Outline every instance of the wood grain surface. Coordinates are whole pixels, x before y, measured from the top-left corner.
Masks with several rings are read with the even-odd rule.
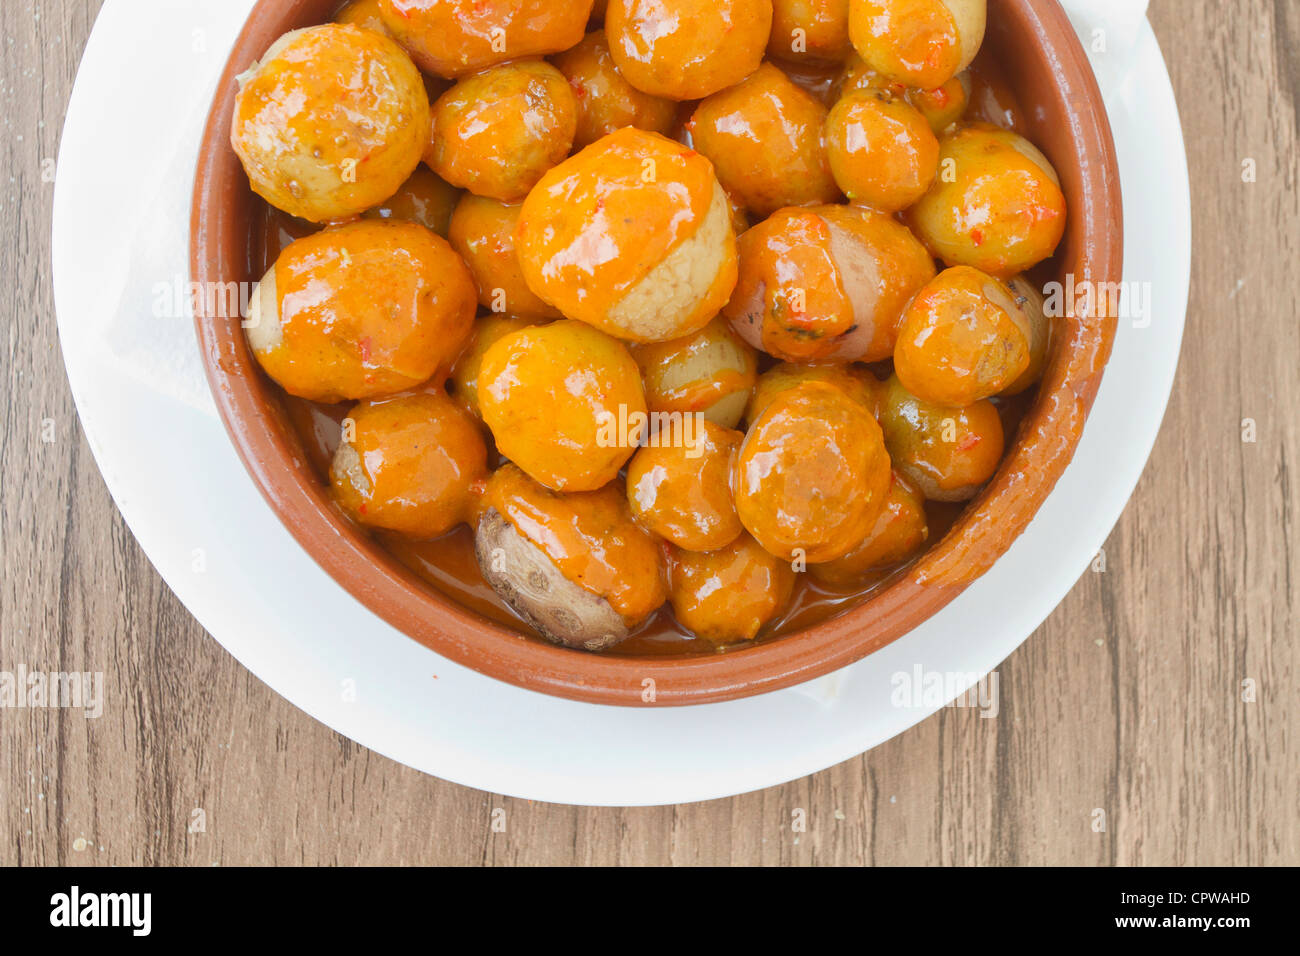
[[[426,777],[341,738],[272,693],[204,633],[155,573],[115,509],[80,431],[57,344],[48,253],[53,184],[41,172],[56,155],[66,103],[99,0],[6,0],[0,6],[0,157],[0,305],[4,321],[0,368],[0,667],[104,671],[111,705],[97,721],[68,710],[0,710],[0,864],[1300,864],[1300,653],[1296,600],[1300,385],[1300,209],[1297,198],[1300,8],[1293,0],[1153,0],[1151,14],[1179,100],[1193,189],[1194,273],[1181,366],[1162,432],[1136,493],[1105,547],[1105,572],[1087,572],[1042,627],[1000,667],[1001,713],[983,720],[974,709],[946,709],[876,750],[811,777],[734,799],[664,808],[586,809],[503,798]],[[206,814],[203,832],[189,832],[196,807]],[[1245,161],[1254,160],[1256,182],[1242,182]],[[1254,421],[1255,441],[1243,441],[1243,419]],[[494,810],[504,810],[504,833],[492,828]],[[791,826],[801,809],[807,830]]]

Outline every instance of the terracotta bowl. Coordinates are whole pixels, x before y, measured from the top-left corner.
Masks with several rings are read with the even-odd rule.
[[[897,639],[938,611],[991,566],[1024,529],[1071,459],[1111,349],[1115,318],[1082,315],[1060,318],[1057,353],[998,473],[945,536],[894,582],[838,618],[784,637],[722,655],[639,658],[602,656],[551,646],[490,622],[429,588],[335,510],[283,410],[275,388],[262,374],[246,346],[238,320],[199,315],[195,319],[202,355],[220,414],[251,476],[279,517],[307,552],[349,592],[390,624],[444,656],[500,680],[553,695],[606,704],[643,705],[644,680],[654,680],[655,705],[697,704],[749,696],[803,682],[843,667]],[[986,41],[1021,103],[1029,138],[1047,154],[1060,174],[1070,213],[1065,238],[1051,264],[1061,281],[1119,282],[1121,275],[1121,202],[1113,143],[1098,87],[1074,31],[1056,0],[989,0],[989,31]],[[257,282],[261,275],[252,262],[259,207],[229,142],[237,75],[257,60],[277,37],[291,29],[328,21],[339,6],[338,0],[260,0],[240,35],[220,82],[201,146],[192,211],[191,277],[197,283]]]

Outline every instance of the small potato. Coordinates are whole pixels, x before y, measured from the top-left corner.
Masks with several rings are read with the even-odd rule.
[[[894,357],[896,375],[907,390],[927,402],[952,407],[964,407],[1004,391],[1029,368],[1032,328],[1010,289],[1000,281],[971,267],[959,266],[945,270],[918,292],[904,312]]]
[[[935,89],[927,90],[915,89],[890,80],[867,66],[855,53],[850,58],[836,82],[832,94],[835,100],[857,93],[884,91],[896,98],[901,97],[924,116],[936,136],[963,117],[972,95],[972,75],[970,71],[963,71]]]
[[[699,100],[739,82],[759,67],[769,38],[773,15],[772,0],[610,0],[605,22],[611,53],[620,71],[633,86],[649,94],[675,100]]]
[[[452,213],[463,193],[444,181],[426,167],[420,166],[397,192],[382,203],[366,212],[363,217],[373,219],[395,219],[419,223],[440,236],[446,238]]]
[[[823,206],[783,209],[742,235],[739,241],[739,282],[723,313],[740,336],[753,345],[782,360],[792,362],[885,360],[892,354],[902,310],[913,294],[936,274],[933,261],[919,241],[894,218],[862,207]]]
[[[664,342],[631,346],[631,352],[641,370],[650,412],[692,414],[699,412],[709,421],[724,428],[734,428],[741,419],[757,377],[757,355],[754,349],[735,334],[724,320],[716,318],[695,334]]]
[[[574,94],[577,107],[577,129],[573,147],[580,149],[611,133],[628,126],[667,135],[674,125],[678,107],[676,102],[645,93],[632,86],[618,70],[610,53],[607,38],[602,30],[590,34],[577,46],[551,58],[552,63],[565,75]]]
[[[522,329],[497,340],[484,354],[478,377],[478,399],[484,421],[493,432],[499,451],[535,480],[554,490],[585,491],[597,489],[614,479],[646,435],[647,410],[638,366],[621,343],[583,323],[564,320],[547,325]]]
[[[1056,171],[1039,150],[1018,134],[982,123],[957,126],[941,139],[939,166],[952,174],[938,176],[927,193],[906,213],[907,220],[926,246],[948,265],[968,265],[1002,279],[1009,278],[1052,256],[1064,232],[1067,208]]]
[[[836,386],[869,411],[874,417],[878,416],[883,384],[864,366],[853,364],[802,364],[782,363],[771,368],[760,376],[745,414],[746,421],[753,423],[776,397],[804,382],[817,381]]]
[[[986,0],[851,0],[849,18],[850,39],[857,52],[870,67],[891,80],[911,87],[928,90],[938,87],[970,65],[983,41],[986,17]]]
[[[476,492],[487,479],[486,448],[479,426],[441,390],[412,393],[359,403],[343,422],[343,437],[333,459],[330,476],[334,497],[350,516],[366,526],[395,531],[416,539],[436,538],[471,516]]]
[[[695,148],[709,158],[724,189],[743,206],[763,219],[782,207],[834,202],[841,195],[833,177],[821,131],[828,112],[814,97],[800,89],[777,67],[767,62],[739,84],[701,101],[688,126]]]
[[[1008,285],[1029,325],[1030,333],[1030,364],[1019,377],[1002,391],[1003,395],[1013,395],[1021,393],[1041,380],[1051,356],[1054,328],[1051,318],[1046,315],[1044,296],[1037,283],[1022,274],[1009,281]]]
[[[925,402],[907,392],[895,374],[886,384],[880,419],[892,465],[918,488],[927,499],[935,501],[964,501],[974,496],[996,471],[1004,450],[1004,434],[997,408],[986,399],[964,408],[954,409]]]
[[[796,63],[839,64],[852,50],[848,32],[849,0],[773,0],[774,15],[767,51],[770,56],[779,60]]]
[[[733,460],[743,438],[742,433],[701,421],[702,427],[680,440],[657,441],[663,433],[652,434],[648,444],[637,452],[628,465],[626,484],[632,513],[643,526],[673,544],[691,551],[709,551],[729,545],[743,530],[737,515],[730,485]]]
[[[604,650],[618,643],[666,601],[667,589],[662,546],[632,520],[622,487],[617,482],[592,492],[557,494],[532,481],[519,468],[507,463],[488,480],[476,535],[476,556],[485,579],[515,611],[553,642],[590,651]]]
[[[719,646],[754,640],[765,626],[782,613],[789,605],[795,582],[795,573],[788,562],[780,560],[763,549],[750,535],[742,533],[735,541],[723,548],[705,554],[672,548],[669,559],[670,599],[677,622],[696,636]]]
[[[510,203],[522,200],[547,170],[562,161],[571,150],[577,126],[577,109],[573,94],[562,73],[543,61],[521,61],[497,66],[462,80],[437,99],[432,108],[432,135],[424,161],[445,180],[472,193]]]
[[[274,43],[260,62],[240,76],[230,139],[255,191],[273,206],[299,218],[318,223],[355,217],[393,195],[414,172],[430,132],[430,114],[426,91],[418,69],[399,46],[381,33],[350,25],[328,24],[287,33]]]
[[[878,90],[872,93],[856,93],[843,98],[832,108],[825,122],[826,153],[835,182],[852,202],[861,203],[883,212],[894,212],[912,205],[928,190],[938,169],[939,143],[923,115],[903,100]]]
[[[385,35],[391,35],[383,22],[380,10],[380,0],[350,0],[334,18],[335,23],[348,24],[377,31]]]
[[[484,355],[495,342],[511,333],[542,323],[536,318],[523,316],[490,314],[476,319],[470,339],[452,367],[450,379],[454,397],[466,411],[481,420],[482,416],[478,398],[478,379]]]
[[[446,78],[458,78],[507,61],[555,53],[570,48],[582,40],[593,0],[511,0],[507,2],[484,2],[480,0],[379,0],[380,15],[388,29],[425,71]]]
[[[928,538],[929,531],[923,496],[894,470],[884,508],[864,540],[845,556],[830,562],[810,565],[809,571],[818,583],[834,588],[860,588],[866,574],[903,563],[916,554]]]
[[[515,244],[515,231],[522,207],[518,204],[504,204],[492,199],[466,194],[458,204],[450,220],[448,236],[452,246],[465,261],[475,280],[480,305],[496,313],[507,313],[543,319],[561,318],[560,312],[536,296],[525,282]]]
[[[364,220],[312,234],[289,245],[262,279],[252,297],[245,330],[248,343],[263,370],[290,394],[316,402],[333,403],[390,394],[418,386],[455,359],[470,333],[475,313],[475,291],[469,271],[447,242],[415,222]]]
[[[736,281],[736,249],[727,197],[705,157],[657,134],[627,127],[594,143],[547,173],[525,200],[516,231],[516,244],[526,283],[542,299],[569,316],[630,342],[660,342],[694,333],[707,324],[729,298]]]
[[[776,396],[751,426],[738,455],[733,480],[737,511],[743,525],[764,548],[781,559],[823,563],[844,556],[864,539],[882,510],[889,485],[890,464],[880,427],[867,409],[833,385],[809,380]]]

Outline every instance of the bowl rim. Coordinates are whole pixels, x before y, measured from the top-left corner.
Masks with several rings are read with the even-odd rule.
[[[195,329],[205,370],[224,427],[260,493],[302,548],[342,587],[386,622],[443,656],[491,677],[534,691],[591,703],[636,706],[705,704],[774,691],[833,672],[892,642],[948,604],[995,561],[1021,533],[1068,464],[1095,396],[1116,331],[1115,315],[1085,311],[1060,318],[1062,340],[1018,435],[995,475],[943,538],[885,587],[837,617],[771,641],[715,655],[653,657],[597,655],[547,644],[485,619],[422,582],[343,515],[315,475],[270,386],[247,348],[239,319],[207,314],[207,298],[195,301]],[[1048,133],[1074,151],[1078,165],[1054,161],[1068,195],[1077,193],[1057,256],[1082,282],[1119,282],[1122,263],[1122,216],[1116,155],[1101,94],[1080,42],[1057,0],[991,0],[1001,19],[1035,35],[1056,82],[1049,91],[1067,122]],[[235,280],[256,281],[248,255],[248,228],[237,207],[252,213],[257,204],[229,141],[237,75],[262,56],[271,39],[335,5],[335,0],[259,0],[238,36],[223,71],[201,139],[191,212],[190,277],[196,288],[218,287]],[[1060,153],[1034,139],[1049,157]]]

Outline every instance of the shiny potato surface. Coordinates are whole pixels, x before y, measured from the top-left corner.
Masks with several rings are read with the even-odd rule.
[[[408,56],[392,40],[376,32],[351,25],[329,24],[291,32],[277,40],[259,63],[240,76],[230,139],[255,191],[270,204],[294,216],[317,223],[354,217],[392,196],[414,172],[430,130],[430,111],[422,77]]]
[[[749,534],[743,533],[726,547],[705,553],[672,548],[669,559],[670,599],[677,622],[694,635],[719,646],[753,640],[767,624],[782,613],[790,603],[795,581],[795,573],[789,564],[766,551]]]
[[[1056,171],[1039,150],[1018,134],[976,122],[953,129],[940,140],[940,173],[927,193],[907,212],[908,222],[931,251],[949,265],[968,265],[1000,278],[1009,278],[1052,256],[1064,232],[1067,208]]]
[[[936,136],[962,118],[970,101],[972,89],[972,79],[969,71],[963,71],[936,88],[928,90],[917,89],[895,82],[872,69],[854,53],[849,58],[833,86],[833,98],[837,100],[855,93],[886,92],[896,98],[901,97],[925,117]]]
[[[917,290],[935,275],[934,263],[920,242],[894,218],[862,207],[822,206],[783,209],[742,235],[739,242],[739,281],[723,313],[741,337],[777,358],[790,362],[841,361],[880,361],[891,356],[903,307]]]
[[[724,189],[744,207],[763,219],[782,207],[834,202],[840,196],[828,159],[822,128],[828,113],[823,105],[796,85],[777,67],[767,62],[740,83],[701,101],[688,126],[695,148],[709,158]]]
[[[900,564],[917,554],[929,536],[923,496],[897,471],[891,473],[891,482],[884,507],[864,540],[845,556],[829,562],[810,565],[809,571],[818,583],[835,588],[851,588],[860,586],[865,575]]]
[[[562,73],[546,62],[531,60],[500,65],[463,79],[436,100],[432,108],[432,136],[424,157],[429,166],[447,182],[482,196],[509,203],[522,200],[544,174],[569,154],[577,127],[577,109],[573,94]]]
[[[479,426],[441,390],[430,390],[365,401],[352,408],[343,424],[343,436],[331,466],[330,480],[336,501],[359,523],[421,539],[438,537],[472,516],[477,488],[487,479],[486,448]]]
[[[653,95],[676,100],[699,100],[739,82],[759,67],[770,36],[773,13],[772,0],[610,0],[605,21],[611,52],[620,71],[634,87]]]
[[[1009,280],[1008,285],[1030,327],[1030,361],[1024,372],[1002,391],[1002,395],[1013,395],[1021,393],[1036,384],[1042,379],[1051,356],[1054,331],[1052,320],[1045,312],[1045,299],[1039,284],[1027,276],[1022,275]]]
[[[573,146],[580,149],[607,135],[627,126],[667,135],[674,125],[678,106],[674,101],[642,92],[630,84],[619,71],[610,53],[608,42],[603,30],[591,33],[578,45],[551,58],[551,62],[565,75],[573,91],[577,109],[577,129]]]
[[[986,19],[985,0],[850,0],[849,34],[856,51],[870,67],[895,82],[922,89],[935,89],[970,65],[982,42]]]
[[[447,183],[422,164],[394,195],[364,213],[365,218],[405,220],[418,223],[446,239],[452,214],[461,196],[461,191]]]
[[[386,27],[425,71],[446,78],[458,78],[510,60],[550,54],[571,48],[583,38],[592,0],[511,0],[507,2],[485,2],[481,0],[379,0],[380,14]]]
[[[838,101],[825,120],[826,154],[835,182],[850,200],[884,212],[896,212],[911,205],[928,191],[938,169],[939,143],[924,116],[904,100],[882,91],[849,95]]]
[[[737,511],[744,526],[765,549],[784,560],[829,561],[845,555],[865,537],[883,507],[889,484],[890,460],[879,425],[868,410],[837,387],[810,380],[778,395],[751,425],[737,458],[733,481]]]
[[[500,339],[512,333],[531,326],[541,324],[542,320],[532,317],[504,314],[489,314],[475,320],[471,336],[451,368],[450,382],[453,396],[463,408],[477,418],[482,419],[478,396],[478,379],[484,355]]]
[[[446,241],[414,222],[362,220],[301,238],[287,247],[259,284],[251,304],[246,335],[258,363],[285,391],[302,398],[329,403],[387,395],[419,385],[455,358],[470,333],[475,311],[475,290],[468,270]]]
[[[658,134],[627,127],[596,142],[547,173],[524,202],[516,232],[516,245],[527,285],[541,298],[567,315],[631,342],[664,341],[697,332],[716,314],[731,294],[736,279],[736,251],[727,199],[706,157]]]
[[[690,335],[662,342],[631,346],[631,352],[641,370],[649,409],[652,413],[702,414],[707,420],[725,428],[734,428],[741,419],[757,377],[757,352],[736,334],[724,320],[716,317],[704,328]]]
[[[560,312],[536,296],[525,282],[516,248],[514,235],[522,207],[518,204],[508,204],[467,193],[459,202],[450,220],[448,237],[452,246],[464,260],[475,280],[480,306],[496,313],[507,313],[545,319],[560,318]]]
[[[571,320],[563,320],[547,325],[522,329],[497,340],[483,357],[478,376],[478,402],[484,420],[493,433],[500,451],[537,482],[559,491],[587,491],[599,488],[614,479],[644,437],[647,411],[639,369],[623,344],[586,324]]]
[[[698,427],[690,426],[690,434],[662,434],[666,440],[659,441],[660,434],[652,434],[648,444],[637,451],[628,465],[626,481],[628,499],[633,514],[643,526],[673,544],[691,551],[710,551],[729,545],[744,530],[737,515],[731,488],[731,473],[736,453],[744,436],[739,432],[702,421]]]
[[[744,417],[749,422],[755,422],[771,402],[781,394],[807,381],[819,381],[835,386],[868,410],[875,418],[878,414],[884,386],[867,367],[856,364],[833,363],[801,364],[781,363],[769,369],[759,377]]]
[[[852,50],[848,29],[849,13],[849,0],[773,0],[774,15],[767,51],[770,56],[779,60],[801,63],[839,64]]]
[[[350,0],[339,12],[334,18],[337,23],[348,24],[373,30],[387,35],[391,35],[383,22],[380,10],[381,0]]]
[[[938,501],[962,501],[973,497],[995,472],[1003,454],[1004,432],[996,407],[986,399],[963,408],[951,408],[926,402],[909,393],[895,375],[888,380],[882,401],[880,422],[893,466],[918,488],[927,499]]]

